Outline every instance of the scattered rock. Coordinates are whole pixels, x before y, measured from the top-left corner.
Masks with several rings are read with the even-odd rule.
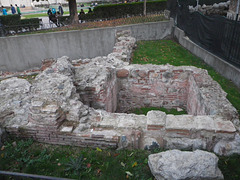
[[[212,5],[207,5],[203,4],[203,6],[199,5],[198,7],[196,6],[197,7],[189,6],[190,13],[191,12],[198,11],[204,14],[205,15],[226,15],[227,13],[227,11],[229,7],[230,2],[229,1],[227,2],[215,3]]]
[[[12,144],[13,147],[16,147],[17,145],[16,141],[15,140]]]
[[[183,109],[178,107],[177,106],[177,110],[178,112],[183,111]]]
[[[145,138],[144,141],[144,148],[145,150],[149,150],[152,151],[160,148],[160,146],[156,139],[152,138]]]
[[[217,143],[214,147],[213,151],[217,154],[223,156],[229,156],[235,154],[240,154],[240,135],[238,134],[236,134],[235,137],[235,139],[231,141],[222,140]]]
[[[14,77],[4,80],[3,79],[0,83],[0,122],[2,122],[4,126],[8,125],[12,125],[14,124],[15,126],[19,125],[23,125],[28,123],[27,119],[28,111],[29,113],[30,100],[32,96],[30,91],[31,91],[32,86],[27,80]]]

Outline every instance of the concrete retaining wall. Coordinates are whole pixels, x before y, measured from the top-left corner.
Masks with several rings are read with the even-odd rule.
[[[226,62],[222,59],[218,57],[204,49],[199,46],[193,42],[187,37],[185,35],[184,31],[176,27],[175,27],[174,31],[174,35],[178,40],[181,45],[190,51],[190,52],[199,57],[212,67],[219,73],[226,78],[232,81],[233,81],[234,84],[240,88],[240,69],[237,68],[230,64]]]
[[[164,22],[156,22],[132,25],[121,26],[115,27],[94,29],[86,30],[72,31],[58,32],[39,34],[18,36],[10,37],[0,38],[0,71],[21,71],[34,68],[37,68],[41,66],[41,60],[52,58],[57,58],[63,56],[67,56],[71,59],[88,58],[92,58],[98,56],[103,56],[108,54],[113,51],[113,47],[115,43],[115,35],[116,31],[130,29],[132,32],[132,36],[139,40],[154,40],[161,39],[171,34],[172,30],[173,21],[166,21]]]

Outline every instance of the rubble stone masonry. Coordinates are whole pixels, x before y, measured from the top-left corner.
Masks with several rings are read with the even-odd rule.
[[[26,138],[32,138],[40,142],[55,144],[80,146],[84,147],[119,148],[149,148],[155,146],[172,149],[206,149],[222,155],[229,155],[233,153],[240,153],[239,122],[237,111],[226,98],[226,94],[221,88],[208,74],[206,70],[190,66],[182,66],[176,67],[169,65],[137,65],[129,64],[131,54],[136,45],[130,31],[116,32],[116,42],[113,52],[107,56],[90,59],[79,59],[70,61],[68,57],[60,58],[43,68],[31,83],[26,80],[14,77],[0,81],[0,125],[11,135]],[[168,115],[160,111],[151,111],[146,115],[124,114],[133,108],[152,107],[181,108],[186,109],[188,115]]]

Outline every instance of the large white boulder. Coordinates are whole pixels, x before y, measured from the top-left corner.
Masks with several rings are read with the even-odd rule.
[[[218,158],[215,154],[200,150],[197,150],[193,152],[182,151],[178,150],[170,150],[168,151],[149,155],[148,162],[150,168],[152,173],[157,180],[185,180],[189,179],[194,180],[219,180],[224,179],[222,174],[218,167]]]

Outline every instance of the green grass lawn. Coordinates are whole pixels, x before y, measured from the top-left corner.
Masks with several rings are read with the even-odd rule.
[[[21,15],[24,16],[22,17],[27,19],[34,18],[39,18],[44,17],[48,17],[47,13],[40,13],[38,14],[25,14]],[[69,11],[65,12],[64,11],[64,15],[69,15]]]
[[[148,154],[160,152],[159,148],[153,152],[142,150],[114,150],[108,149],[104,150],[99,148],[93,149],[68,146],[48,145],[35,142],[31,140],[10,140],[4,144],[4,145],[0,150],[0,170],[42,175],[66,178],[92,180],[97,179],[108,180],[121,180],[125,179],[146,180],[154,180],[154,179],[148,166]],[[240,156],[232,156],[230,157],[219,157],[219,167],[224,175],[225,180],[240,180],[240,167],[239,169]],[[0,180],[4,177],[0,175]]]
[[[34,18],[48,17],[47,13],[39,13],[37,14],[23,14],[22,17],[27,19]],[[69,11],[65,11],[64,14],[64,15],[68,15],[69,16],[70,15]],[[87,13],[88,11],[88,9],[84,9],[84,12]]]
[[[190,53],[190,52],[177,43],[171,40],[159,40],[157,41],[139,41],[137,44],[137,48],[132,59],[132,64],[154,64],[159,65],[164,64],[168,64],[176,66],[195,66],[199,68],[206,69],[211,77],[220,84],[222,88],[227,94],[227,98],[237,110],[240,115],[240,90],[229,80],[228,80],[215,71],[215,70],[199,58]]]
[[[13,141],[6,142],[4,147],[0,151],[0,170],[11,171],[50,176],[61,177],[76,179],[101,179],[105,180],[109,179],[125,179],[148,180],[153,179],[147,163],[147,158],[150,152],[142,150],[136,150],[132,151],[128,150],[122,150],[118,151],[114,150],[103,150],[99,148],[94,149],[65,146],[47,145],[34,142],[31,140],[20,140],[13,143]]]
[[[165,114],[181,115],[187,114],[186,110],[177,111],[177,109],[168,109],[161,107],[142,107],[144,108],[139,108],[131,110],[130,112],[136,114],[140,115],[141,114],[147,115],[148,111],[154,110],[158,110],[167,113]]]
[[[33,18],[46,17],[48,16],[47,13],[40,13],[38,14],[24,14],[22,15],[22,19],[28,19]]]

